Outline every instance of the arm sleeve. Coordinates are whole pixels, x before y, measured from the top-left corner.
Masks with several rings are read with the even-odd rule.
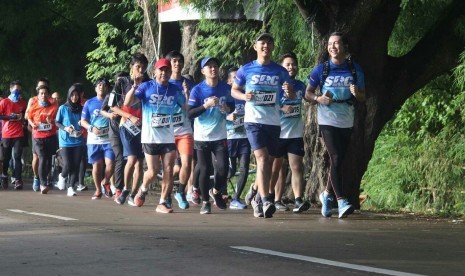
[[[206,110],[203,105],[201,105],[197,107],[191,106],[193,105],[188,105],[187,108],[187,114],[189,119],[193,119],[199,116],[204,112],[206,111]]]

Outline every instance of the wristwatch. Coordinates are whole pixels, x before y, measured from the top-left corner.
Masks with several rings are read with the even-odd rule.
[[[317,101],[318,97],[316,94],[313,99],[315,101]]]

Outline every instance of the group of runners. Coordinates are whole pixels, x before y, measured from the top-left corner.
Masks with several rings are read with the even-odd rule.
[[[21,84],[17,81],[10,83],[10,96],[0,101],[0,118],[2,122],[2,145],[3,169],[1,181],[3,189],[8,187],[8,172],[12,152],[14,156],[13,172],[15,189],[22,189],[21,168],[21,139],[24,135],[23,116],[32,130],[34,190],[46,195],[51,186],[50,175],[52,157],[59,147],[63,164],[57,185],[60,190],[67,190],[67,196],[76,196],[76,190],[86,189],[81,180],[86,161],[92,165],[92,173],[95,189],[92,199],[101,199],[103,195],[114,199],[115,203],[141,207],[145,202],[150,187],[161,170],[161,195],[155,212],[173,213],[172,199],[174,176],[178,175],[179,183],[173,193],[180,209],[188,209],[190,204],[201,205],[200,214],[208,214],[212,212],[211,201],[220,209],[226,209],[227,179],[236,174],[237,181],[229,208],[234,209],[245,209],[250,203],[255,217],[271,218],[276,210],[290,210],[282,201],[284,181],[284,158],[287,158],[292,173],[291,184],[295,199],[292,211],[298,213],[308,210],[310,205],[304,196],[303,158],[304,151],[302,112],[304,101],[318,105],[318,117],[319,129],[331,160],[327,187],[319,196],[322,206],[322,216],[331,217],[333,204],[337,199],[339,219],[345,217],[353,211],[352,205],[347,201],[340,168],[349,141],[353,123],[355,101],[365,101],[364,76],[360,66],[347,59],[348,47],[345,37],[339,33],[334,33],[329,37],[328,46],[329,60],[315,67],[310,75],[308,86],[296,79],[299,63],[293,53],[282,55],[279,65],[271,60],[275,40],[270,33],[262,33],[256,38],[253,46],[257,54],[257,59],[239,68],[230,68],[226,83],[220,79],[220,59],[213,57],[202,58],[200,65],[204,80],[196,85],[190,79],[181,75],[185,59],[179,51],[172,51],[153,65],[153,81],[146,74],[148,60],[142,53],[132,55],[128,74],[118,74],[111,92],[109,81],[102,77],[95,82],[95,97],[86,101],[82,84],[76,83],[70,87],[64,105],[51,98],[48,83],[37,82],[37,96],[30,99],[27,105],[21,97]],[[256,178],[245,196],[245,203],[240,200],[248,178],[250,159],[252,151],[256,162]]]

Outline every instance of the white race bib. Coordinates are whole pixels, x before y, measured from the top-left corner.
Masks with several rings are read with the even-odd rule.
[[[52,124],[48,123],[39,123],[38,125],[38,129],[36,130],[43,132],[50,131],[52,128]]]
[[[235,133],[243,133],[245,132],[244,123],[244,116],[239,116],[234,120],[232,121],[233,125],[233,129]]]
[[[288,113],[284,113],[284,117],[286,118],[295,117],[300,117],[301,115],[301,105],[299,104],[297,105],[291,105],[292,108],[290,112]]]
[[[133,123],[132,122],[132,121],[128,119],[123,123],[123,127],[125,127],[127,131],[128,130],[131,135],[135,137],[136,136],[141,132],[141,129]]]
[[[98,137],[100,137],[107,136],[109,131],[109,127],[105,127],[107,128],[100,128],[99,130],[99,134],[95,135]]]
[[[255,91],[254,96],[254,105],[259,106],[271,106],[275,105],[276,101],[276,94],[275,92],[271,92]]]
[[[73,130],[69,135],[69,136],[74,138],[78,138],[82,135],[82,131]]]
[[[178,127],[178,126],[182,126],[184,122],[184,117],[182,113],[177,113],[179,114],[174,114],[173,117],[173,126]]]
[[[151,126],[152,128],[169,127],[171,123],[171,115],[157,114],[152,114],[151,122]]]

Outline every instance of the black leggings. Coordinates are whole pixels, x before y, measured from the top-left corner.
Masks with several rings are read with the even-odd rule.
[[[56,136],[52,136],[44,138],[33,138],[33,144],[35,153],[37,154],[39,159],[38,174],[40,179],[41,185],[45,185],[45,183],[48,183],[48,178],[51,171],[52,162],[52,158],[55,154],[57,149],[57,140]]]
[[[13,175],[16,180],[21,180],[22,165],[21,158],[23,149],[22,148],[22,144],[21,138],[2,138],[4,158],[3,163],[3,175],[6,176],[8,175],[8,170],[10,165],[10,161],[12,157],[12,150],[13,152],[14,170]]]
[[[85,145],[81,146],[82,152],[81,159],[79,165],[79,174],[78,178],[79,182],[80,185],[85,186],[85,180],[84,180],[88,162],[87,153],[87,147],[88,146]]]
[[[63,162],[63,166],[61,174],[64,178],[68,177],[68,181],[67,188],[72,187],[74,188],[76,181],[78,180],[80,168],[80,163],[81,161],[83,148],[80,146],[75,147],[67,147],[61,148],[60,152]]]
[[[233,199],[235,199],[239,200],[242,193],[246,184],[249,172],[250,156],[250,154],[243,154],[238,158],[240,159],[239,168],[239,174],[237,178],[236,189],[236,194],[235,194]],[[237,167],[237,158],[230,158],[230,167],[229,178],[230,178],[235,175],[235,174]]]
[[[199,168],[199,184],[201,192],[202,201],[209,201],[209,195],[210,183],[209,179],[211,171],[212,157],[212,152],[216,159],[216,165],[215,167],[216,171],[215,176],[214,187],[217,191],[221,191],[226,184],[228,171],[228,161],[227,142],[225,138],[225,140],[202,142],[195,142],[195,144],[197,155],[197,165]]]
[[[324,125],[320,125],[319,127],[327,150],[330,158],[330,173],[327,184],[326,189],[329,193],[333,193],[336,195],[337,199],[346,197],[343,185],[342,166],[349,143],[351,138],[352,128],[341,128],[330,126]]]

